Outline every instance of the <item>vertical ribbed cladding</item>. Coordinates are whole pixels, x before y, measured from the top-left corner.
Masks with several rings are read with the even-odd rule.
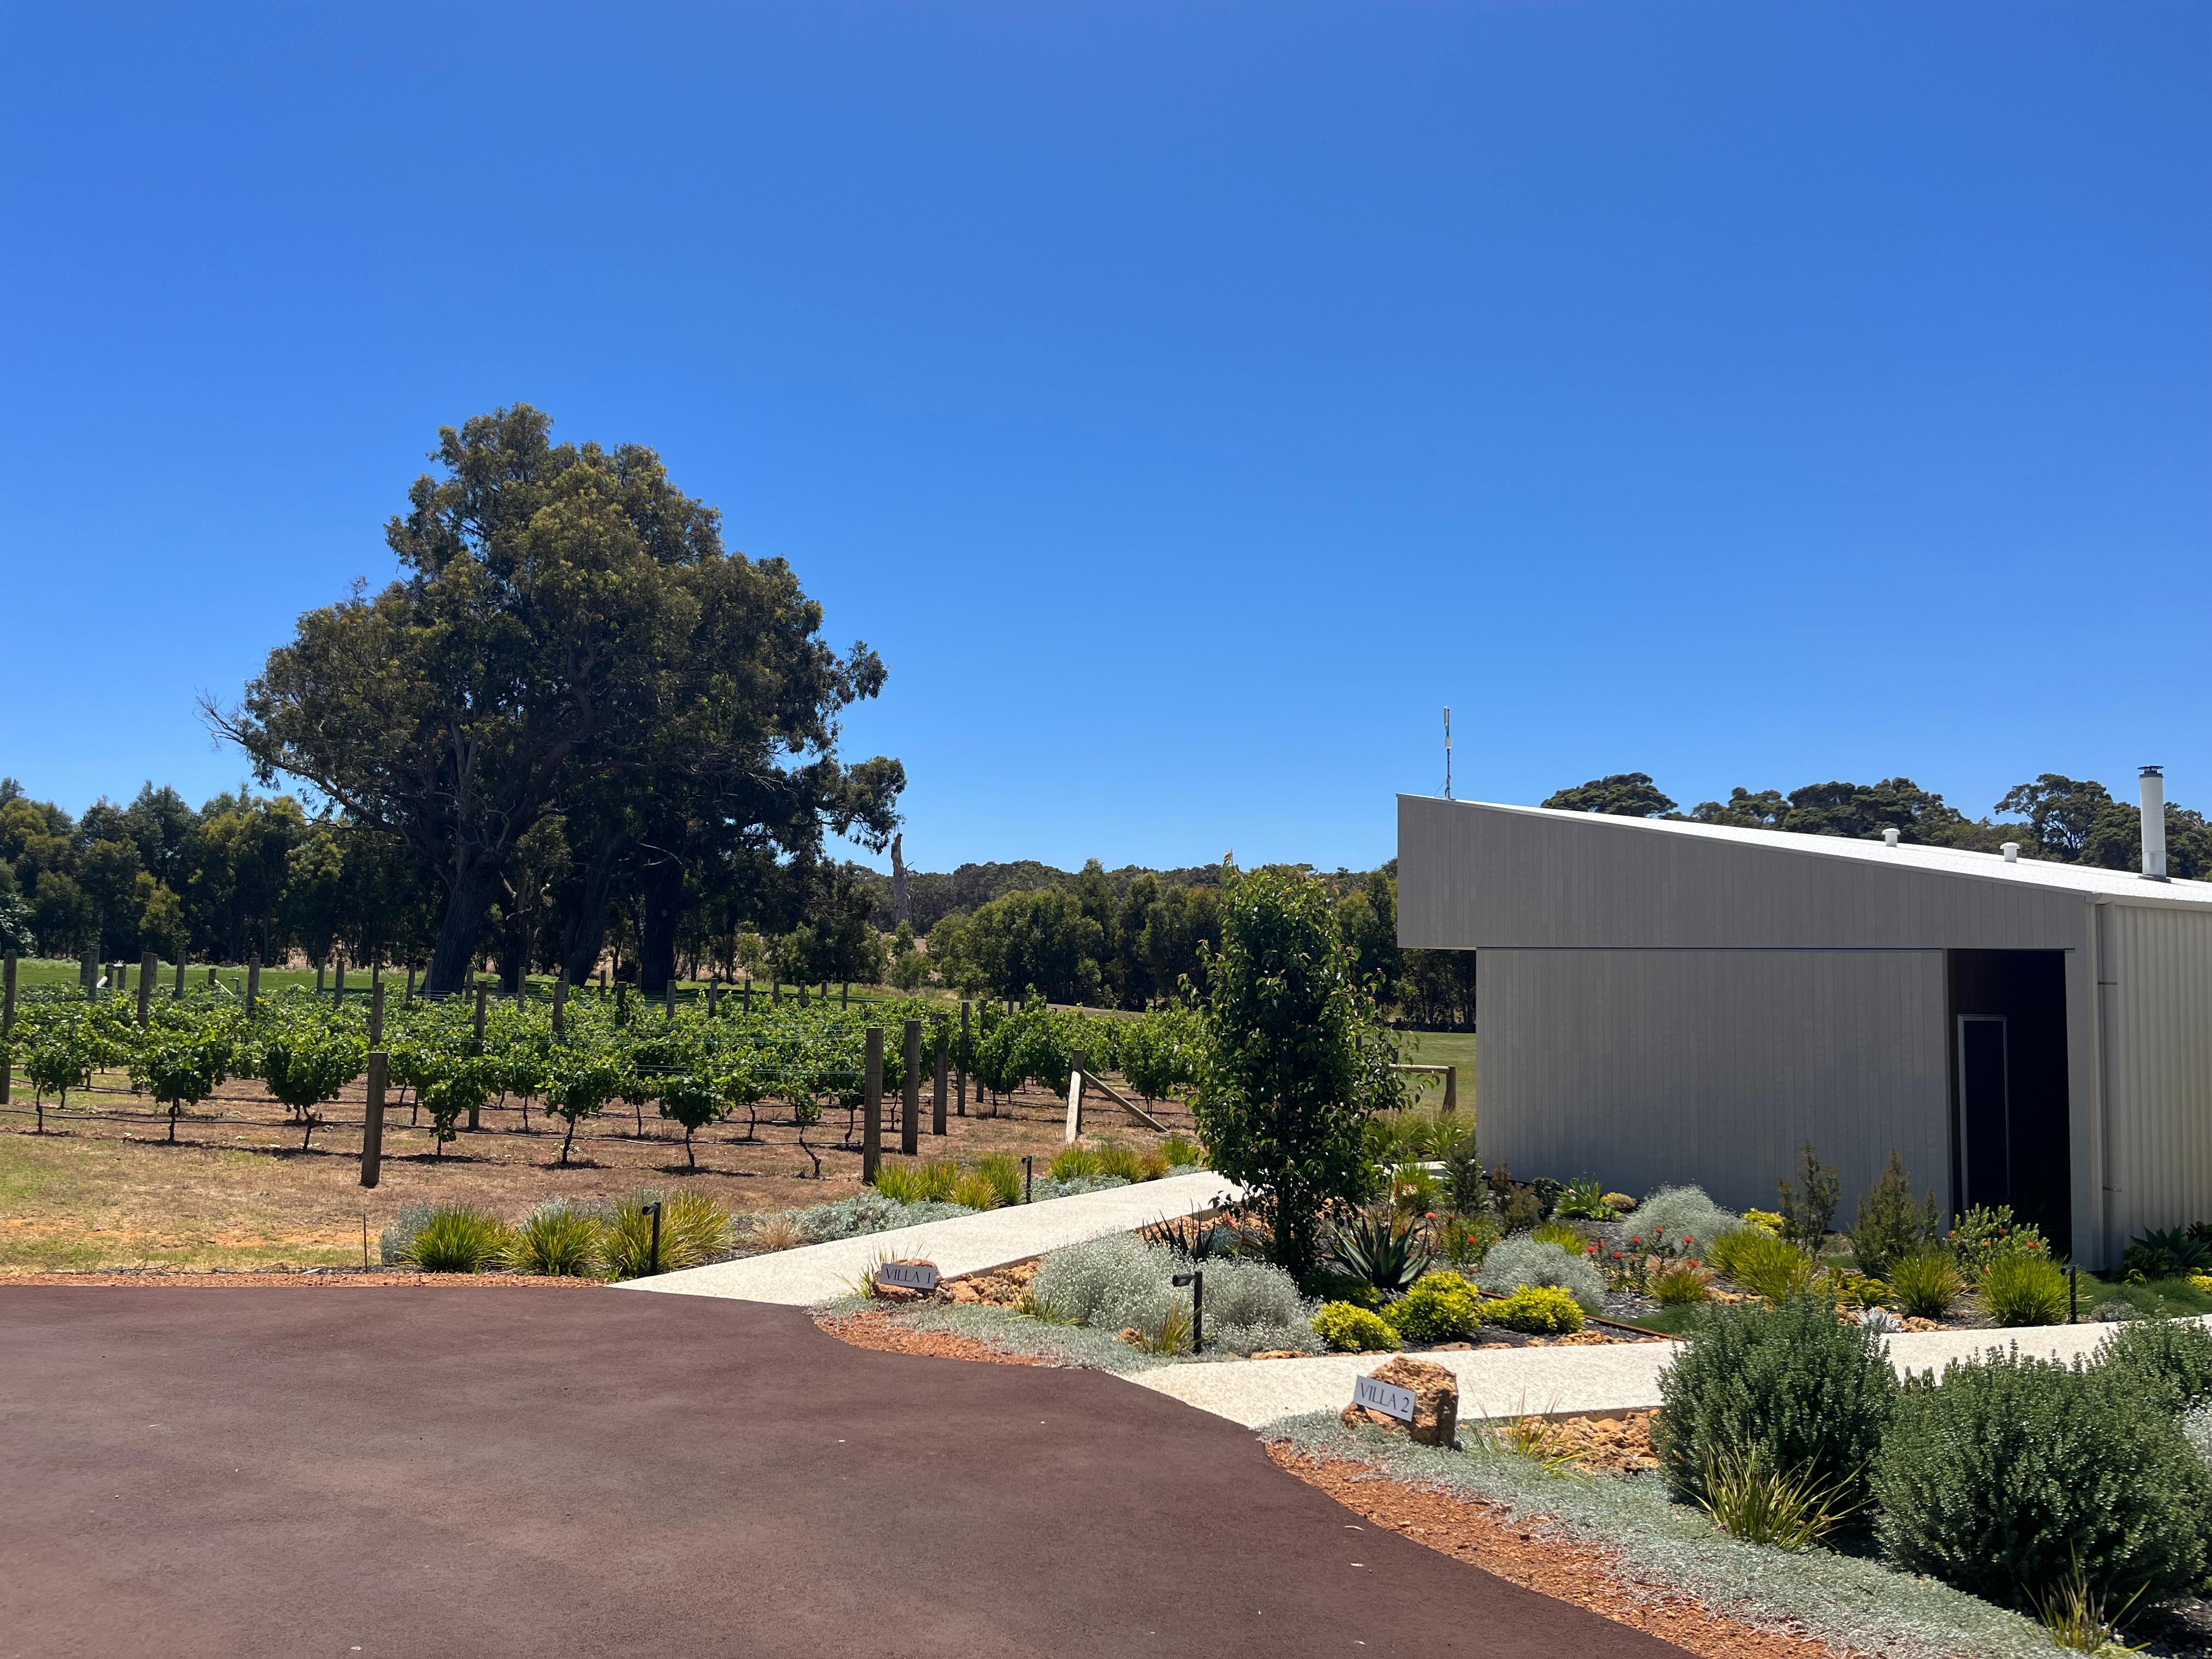
[[[2112,1244],[2118,1251],[2148,1228],[2185,1225],[2212,1218],[2212,1024],[2204,1015],[2212,1006],[2212,915],[2194,908],[2122,903],[2108,906],[2105,979],[2111,982],[2106,1036],[2112,1164],[2106,1178],[2113,1191]]]
[[[2147,879],[2162,882],[2167,880],[2166,854],[2162,765],[2148,764],[2140,768],[2142,876]]]

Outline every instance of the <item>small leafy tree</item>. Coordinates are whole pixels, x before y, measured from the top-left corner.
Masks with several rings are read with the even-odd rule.
[[[57,1093],[61,1109],[66,1110],[68,1089],[83,1085],[88,1067],[70,1030],[64,1029],[54,1032],[48,1039],[31,1044],[26,1056],[26,1072],[33,1085],[38,1132],[43,1133],[44,1096],[50,1091]]]
[[[202,1030],[184,1029],[151,1031],[131,1064],[132,1084],[168,1107],[167,1141],[175,1142],[177,1121],[183,1109],[206,1098],[225,1079],[230,1055],[227,1034],[217,1029]]]
[[[497,1087],[496,1067],[484,1057],[471,1053],[441,1054],[428,1058],[419,1090],[419,1099],[432,1115],[435,1143],[434,1158],[441,1160],[444,1145],[458,1138],[457,1122],[463,1113],[481,1109]]]
[[[696,1170],[695,1132],[720,1118],[725,1108],[721,1082],[702,1066],[696,1066],[665,1077],[659,1084],[659,1101],[660,1115],[681,1124],[684,1131],[688,1166]]]
[[[545,1111],[563,1119],[566,1127],[559,1162],[564,1168],[568,1162],[574,1136],[580,1122],[603,1111],[621,1087],[625,1074],[620,1064],[604,1053],[578,1052],[560,1054],[549,1064],[545,1075],[543,1097]]]
[[[1358,1204],[1375,1181],[1364,1130],[1372,1110],[1400,1103],[1403,1087],[1389,1067],[1394,1054],[1340,933],[1328,890],[1316,877],[1294,870],[1268,869],[1231,878],[1224,899],[1220,950],[1208,957],[1204,1044],[1194,1107],[1212,1168],[1243,1184],[1272,1225],[1274,1262],[1302,1278],[1315,1264],[1322,1215],[1332,1204]]]
[[[263,1051],[260,1070],[270,1094],[290,1110],[294,1124],[303,1127],[302,1152],[307,1150],[313,1129],[324,1121],[314,1108],[335,1098],[361,1072],[364,1058],[362,1043],[346,1032],[307,1029],[288,1032],[270,1041]]]

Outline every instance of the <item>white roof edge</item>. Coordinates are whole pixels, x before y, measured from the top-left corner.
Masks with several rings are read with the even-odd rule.
[[[2212,906],[2212,882],[2178,879],[2156,884],[2132,872],[2021,857],[2010,864],[1996,854],[1906,842],[1893,848],[1878,840],[1862,840],[1814,834],[1576,811],[1559,809],[1404,793],[1399,799],[1552,820],[1567,821],[1724,842],[1756,849],[1881,865],[1916,872],[1995,880],[2049,890],[2071,891],[2090,899],[2159,908],[2200,908]]]

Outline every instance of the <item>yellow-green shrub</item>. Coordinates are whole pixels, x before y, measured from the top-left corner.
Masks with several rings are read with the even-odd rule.
[[[1313,1329],[1333,1351],[1358,1352],[1395,1350],[1401,1346],[1398,1334],[1379,1315],[1347,1302],[1326,1303],[1313,1318]]]
[[[1482,1306],[1481,1314],[1486,1322],[1510,1329],[1538,1334],[1571,1334],[1584,1328],[1584,1315],[1571,1292],[1555,1286],[1526,1286],[1499,1300]]]
[[[1462,1275],[1444,1270],[1425,1273],[1401,1297],[1385,1309],[1382,1316],[1408,1341],[1434,1343],[1471,1336],[1482,1320],[1485,1312],[1477,1290]]]

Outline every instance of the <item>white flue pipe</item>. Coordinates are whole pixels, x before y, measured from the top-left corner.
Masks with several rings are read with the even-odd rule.
[[[2161,766],[2146,765],[2140,769],[2142,878],[2160,882],[2167,880],[2165,836],[2163,777]]]

